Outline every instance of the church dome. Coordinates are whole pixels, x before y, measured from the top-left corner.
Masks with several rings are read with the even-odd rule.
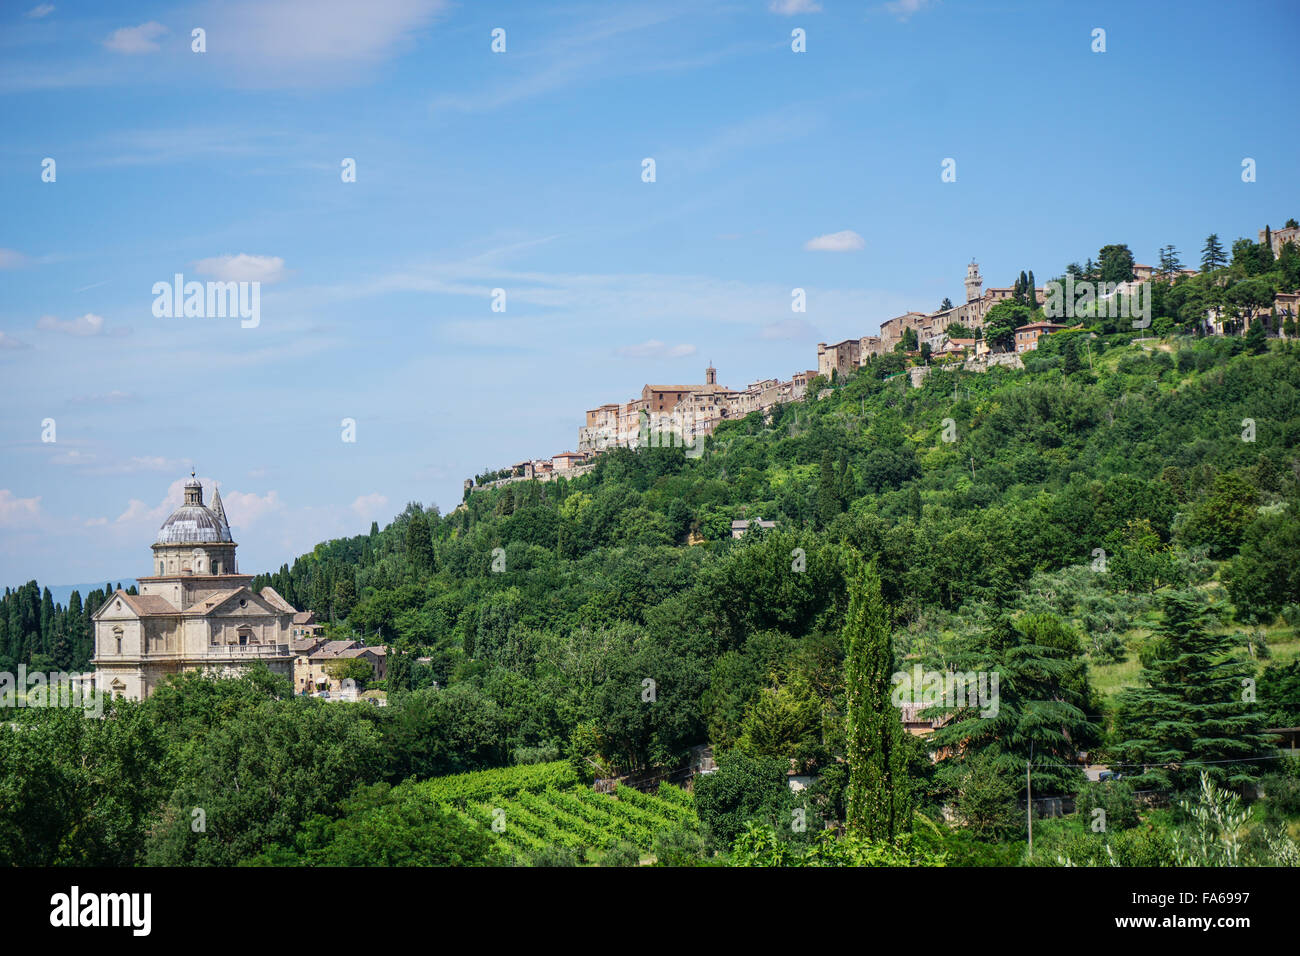
[[[228,527],[209,508],[199,505],[183,505],[170,515],[160,528],[155,542],[161,544],[212,543],[231,542],[232,538]]]
[[[185,502],[166,519],[159,530],[156,540],[157,544],[229,543],[233,541],[219,498],[214,501],[216,511],[204,505],[201,484],[193,475],[185,486]]]

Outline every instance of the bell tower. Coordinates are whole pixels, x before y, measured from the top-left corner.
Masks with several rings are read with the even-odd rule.
[[[716,368],[710,363],[706,370],[706,385],[716,385]]]
[[[966,301],[969,302],[979,299],[981,295],[982,281],[977,264],[973,258],[967,269],[967,275],[964,283],[966,291]]]

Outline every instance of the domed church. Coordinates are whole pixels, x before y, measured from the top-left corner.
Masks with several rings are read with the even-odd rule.
[[[253,576],[238,573],[236,549],[219,492],[214,490],[211,506],[204,504],[202,485],[193,474],[185,486],[185,502],[164,521],[153,545],[152,575],[138,578],[140,594],[132,596],[119,589],[94,613],[96,688],[131,699],[147,698],[165,676],[192,670],[206,670],[232,676],[260,661],[274,672],[292,678],[294,657],[290,649],[290,628],[296,610],[269,586],[255,594],[249,587]]]

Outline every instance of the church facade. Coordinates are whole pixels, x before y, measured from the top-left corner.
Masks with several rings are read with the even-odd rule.
[[[139,578],[139,595],[131,595],[119,589],[93,614],[95,640],[95,687],[101,691],[132,699],[147,698],[164,678],[187,671],[202,670],[225,676],[235,675],[260,661],[273,672],[292,678],[294,655],[290,650],[292,620],[297,611],[269,586],[254,594],[250,587],[253,576],[238,573],[236,550],[219,492],[214,492],[211,506],[204,505],[202,484],[192,475],[185,487],[185,502],[163,522],[152,548],[152,575]]]

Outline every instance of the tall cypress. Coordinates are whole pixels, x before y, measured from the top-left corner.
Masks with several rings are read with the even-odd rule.
[[[830,450],[823,451],[820,464],[816,508],[819,527],[825,528],[841,510],[839,503],[839,491],[833,459]]]
[[[882,595],[880,578],[873,566],[865,566],[860,558],[854,558],[850,574],[850,603],[843,634],[846,649],[847,761],[849,773],[847,800],[847,831],[853,836],[890,840],[910,829],[910,789],[907,775],[905,741],[900,715],[890,700],[894,667],[890,616]]]

